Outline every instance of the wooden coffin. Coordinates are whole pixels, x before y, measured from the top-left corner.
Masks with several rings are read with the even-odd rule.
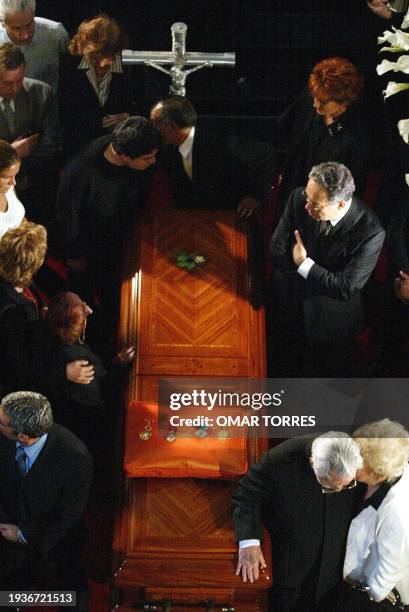
[[[177,478],[136,477],[132,470],[135,453],[133,440],[138,440],[138,427],[132,401],[157,402],[158,379],[171,376],[232,377],[262,378],[265,374],[265,338],[264,313],[258,293],[257,262],[248,257],[249,243],[252,237],[247,223],[238,219],[234,211],[196,211],[156,210],[144,215],[127,240],[121,301],[120,343],[137,345],[137,357],[126,393],[123,437],[126,441],[121,494],[114,525],[112,597],[119,610],[143,609],[154,601],[164,603],[148,609],[169,610],[220,610],[223,603],[230,609],[245,612],[267,609],[267,591],[271,580],[267,574],[255,584],[245,584],[234,574],[237,561],[231,518],[231,497],[236,483],[232,480],[190,477],[189,473]],[[176,266],[179,251],[205,254],[207,265],[190,271]],[[249,439],[246,452],[251,462],[267,448],[267,440]],[[152,452],[154,440],[147,440],[145,452]]]

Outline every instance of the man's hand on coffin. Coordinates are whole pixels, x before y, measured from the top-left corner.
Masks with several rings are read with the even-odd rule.
[[[243,582],[247,582],[248,579],[252,583],[258,580],[259,576],[259,568],[266,569],[266,563],[260,546],[247,546],[249,547],[239,548],[238,558],[238,562],[236,570],[236,576],[241,574]]]
[[[117,352],[116,359],[117,361],[122,364],[127,364],[132,362],[135,358],[136,353],[136,349],[135,346],[131,346],[123,348],[121,351]]]

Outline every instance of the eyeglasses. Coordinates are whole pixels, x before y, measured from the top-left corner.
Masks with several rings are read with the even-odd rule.
[[[341,492],[345,490],[350,490],[356,487],[357,486],[357,482],[354,478],[351,482],[344,486],[340,488],[333,488],[322,486],[321,485],[321,490],[323,494],[332,494]]]
[[[302,196],[306,199],[306,203],[311,207],[314,212],[319,212],[329,205],[329,203],[325,204],[319,204],[311,200],[308,196],[305,189],[302,192]]]

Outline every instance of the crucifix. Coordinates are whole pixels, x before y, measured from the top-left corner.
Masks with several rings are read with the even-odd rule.
[[[171,26],[172,44],[172,49],[170,52],[164,51],[141,51],[123,50],[122,55],[123,63],[130,65],[147,65],[170,76],[171,80],[170,89],[170,94],[184,96],[186,95],[186,82],[188,75],[203,68],[217,66],[224,66],[235,67],[235,52],[222,53],[186,52],[186,40],[187,24],[178,21]],[[186,66],[192,66],[191,68],[185,69]],[[170,68],[165,68],[165,66],[170,66]]]

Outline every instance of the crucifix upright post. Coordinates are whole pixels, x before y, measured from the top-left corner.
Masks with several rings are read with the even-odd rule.
[[[170,76],[171,80],[169,92],[173,95],[186,96],[186,81],[189,74],[203,68],[217,66],[222,66],[235,67],[235,52],[219,53],[186,52],[186,40],[187,24],[179,22],[173,24],[171,28],[172,40],[172,49],[170,52],[164,51],[140,51],[124,50],[122,54],[123,63],[130,65],[147,65]]]

